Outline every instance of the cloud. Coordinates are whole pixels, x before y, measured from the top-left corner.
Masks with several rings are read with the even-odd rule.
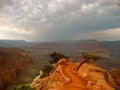
[[[10,26],[4,26],[0,25],[0,39],[15,39],[19,40],[22,39],[22,40],[26,39],[26,40],[32,39],[30,36],[34,33],[30,32],[29,32],[21,28],[18,28]],[[11,31],[12,31],[12,32],[11,33]],[[28,38],[29,38],[30,39],[28,39]]]
[[[1,28],[0,32],[10,32],[11,30],[16,33],[21,34],[28,34],[28,35],[33,33],[31,32],[29,32],[21,28],[18,28],[10,26],[0,26],[0,30]]]
[[[29,36],[21,34],[14,32],[6,31],[2,30],[4,31],[0,31],[0,39],[6,39],[19,40],[24,40],[26,37],[26,40],[29,40],[27,38],[31,38]]]
[[[8,0],[0,0],[0,25],[2,25],[2,27],[0,27],[0,31],[6,30],[10,33],[8,34],[14,33],[19,36],[24,37],[23,39],[28,40],[30,41],[33,40],[35,41],[54,40],[75,39],[83,34],[90,32],[102,31],[112,29],[119,28],[120,26],[120,0]],[[33,37],[28,39],[26,37],[26,36]],[[7,29],[2,29],[4,28],[3,26],[7,27]]]
[[[84,36],[84,39],[95,39],[96,38],[98,40],[120,40],[120,28],[113,28],[115,29],[111,29],[100,31],[92,32],[84,34],[80,37],[77,37],[83,39]]]
[[[12,1],[10,0],[0,0],[0,8],[2,8],[7,5],[12,5]]]

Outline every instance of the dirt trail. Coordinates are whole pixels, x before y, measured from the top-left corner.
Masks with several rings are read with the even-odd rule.
[[[83,88],[87,85],[87,81],[86,81],[82,78],[81,77],[76,75],[73,71],[74,64],[70,63],[69,63],[63,67],[63,72],[70,80],[66,85],[68,86],[68,90],[80,90],[80,88]],[[82,89],[82,90],[83,90],[84,89]]]

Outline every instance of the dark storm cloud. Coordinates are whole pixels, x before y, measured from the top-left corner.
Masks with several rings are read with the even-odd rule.
[[[5,31],[14,32],[18,33],[20,35],[21,33],[22,39],[31,40],[36,40],[40,41],[49,40],[55,40],[74,39],[80,39],[83,34],[90,32],[99,31],[103,32],[102,31],[111,29],[120,28],[120,0],[4,0],[0,0],[0,27],[2,27],[2,31],[5,30]],[[26,36],[24,35],[31,37],[32,35],[32,38],[27,39],[22,36]]]

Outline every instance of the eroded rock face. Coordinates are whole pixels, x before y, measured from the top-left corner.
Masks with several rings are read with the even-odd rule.
[[[0,87],[4,87],[3,88],[7,86],[8,85],[17,84],[25,82],[26,82],[30,81],[29,82],[33,79],[31,77],[27,77],[32,74],[28,72],[30,72],[30,69],[32,73],[34,73],[32,66],[32,60],[28,57],[27,53],[23,50],[18,48],[0,48],[0,79],[1,85]]]
[[[78,67],[80,63],[74,63],[64,60],[59,60],[61,61],[56,64],[56,68],[55,71],[51,73],[48,77],[41,79],[40,80],[40,76],[36,77],[32,83],[31,86],[36,87],[36,90],[114,90],[114,88],[113,88],[106,82],[105,77],[105,70],[98,67],[93,64],[84,63],[81,67],[78,68]]]

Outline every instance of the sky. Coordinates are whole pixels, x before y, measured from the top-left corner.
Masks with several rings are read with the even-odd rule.
[[[28,41],[47,41],[66,40],[82,40],[86,39],[103,40],[120,40],[120,0],[0,0],[0,39],[12,39],[16,40],[20,39]]]

